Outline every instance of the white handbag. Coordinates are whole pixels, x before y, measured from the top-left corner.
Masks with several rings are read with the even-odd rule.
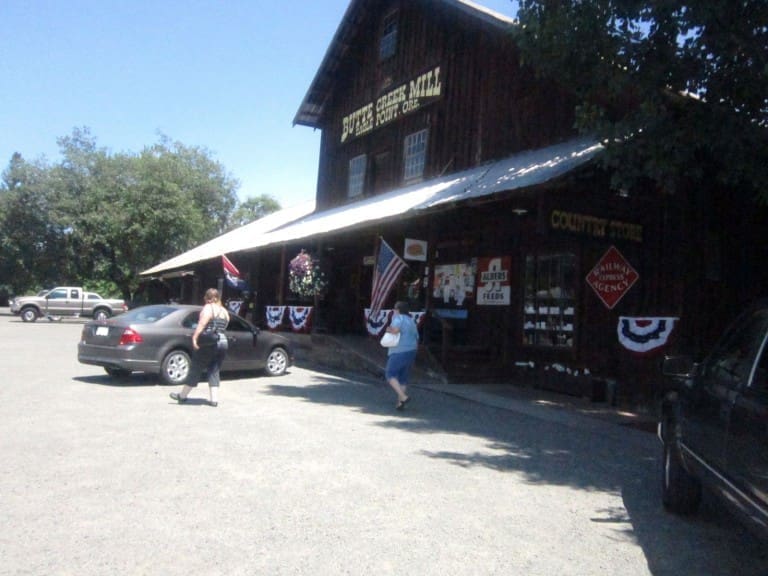
[[[385,332],[380,341],[380,343],[383,347],[388,348],[393,347],[398,345],[400,337],[400,333],[395,333]]]

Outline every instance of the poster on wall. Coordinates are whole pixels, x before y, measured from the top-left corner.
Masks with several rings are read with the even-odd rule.
[[[501,257],[491,257],[479,258],[477,267],[478,275],[477,297],[476,301],[477,305],[508,305],[512,302],[510,298],[511,290],[510,279],[511,257],[507,256]]]
[[[433,298],[437,300],[436,305],[454,305],[458,307],[463,307],[467,299],[472,297],[474,292],[475,278],[475,269],[472,263],[460,263],[456,264],[439,265],[435,266],[433,290]]]

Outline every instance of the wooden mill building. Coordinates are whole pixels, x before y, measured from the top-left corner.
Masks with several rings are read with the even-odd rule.
[[[226,252],[258,291],[257,308],[288,304],[314,306],[314,330],[367,336],[366,309],[370,304],[374,259],[381,238],[409,264],[387,304],[407,298],[414,310],[424,310],[423,345],[452,377],[511,378],[522,370],[537,371],[543,383],[578,392],[594,378],[617,380],[624,395],[653,395],[659,355],[684,341],[696,343],[730,311],[722,296],[729,265],[727,250],[713,214],[700,205],[694,214],[685,208],[693,196],[663,197],[653,188],[630,195],[610,189],[610,176],[595,166],[601,143],[574,132],[574,102],[566,87],[540,78],[521,62],[509,19],[466,0],[352,0],[295,116],[294,123],[322,131],[315,209],[289,222],[255,229],[232,244],[218,240],[216,253],[198,252],[196,259],[174,259],[145,272],[150,275],[178,274],[181,269],[193,271],[197,287],[221,276],[220,253]],[[312,300],[296,298],[288,289],[287,264],[301,249],[316,255],[327,278],[327,291]],[[719,317],[702,317],[717,301]],[[710,248],[708,261],[701,260],[702,241]],[[744,299],[744,293],[732,293],[730,303]],[[704,215],[711,217],[705,231],[700,224]]]

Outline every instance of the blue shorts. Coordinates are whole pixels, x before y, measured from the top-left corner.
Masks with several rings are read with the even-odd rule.
[[[385,377],[388,380],[395,377],[401,385],[407,384],[409,371],[415,361],[417,352],[415,349],[410,351],[396,353],[389,355],[386,366]]]

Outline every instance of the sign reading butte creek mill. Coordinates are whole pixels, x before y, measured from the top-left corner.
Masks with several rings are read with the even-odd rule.
[[[442,94],[442,85],[439,65],[392,90],[385,93],[375,100],[357,109],[342,119],[342,129],[341,142],[344,143],[350,139],[362,136],[407,114],[414,112],[423,106],[439,98]]]

